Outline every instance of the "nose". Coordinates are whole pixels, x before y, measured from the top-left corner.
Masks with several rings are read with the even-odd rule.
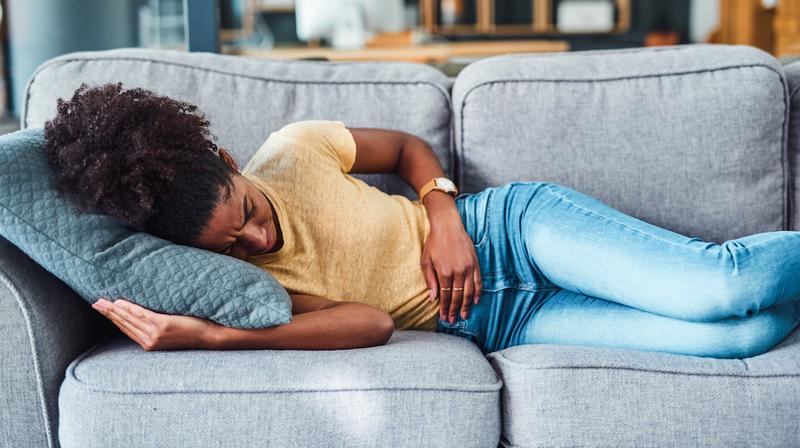
[[[246,228],[243,237],[243,239],[248,251],[252,253],[259,252],[266,250],[268,242],[267,229],[261,226],[253,225]]]

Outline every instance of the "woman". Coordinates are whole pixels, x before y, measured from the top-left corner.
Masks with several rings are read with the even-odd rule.
[[[123,90],[120,83],[93,88],[82,85],[69,101],[58,100],[58,114],[45,125],[48,158],[56,171],[60,188],[86,207],[93,207],[156,236],[246,260],[270,272],[291,293],[293,320],[288,324],[253,330],[232,329],[199,318],[158,314],[122,299],[97,301],[93,306],[146,350],[189,348],[234,349],[329,349],[363,347],[385,344],[395,328],[434,330],[470,339],[485,353],[525,343],[556,343],[615,347],[715,357],[749,357],[772,348],[798,324],[800,307],[800,232],[768,232],[716,244],[685,237],[633,218],[568,188],[544,182],[516,182],[457,197],[446,187],[430,187],[445,174],[427,143],[412,135],[391,130],[346,128],[336,121],[298,121],[272,133],[241,172],[228,153],[211,142],[207,121],[197,107],[140,89]],[[384,193],[349,175],[357,173],[396,173],[424,197],[416,201]]]

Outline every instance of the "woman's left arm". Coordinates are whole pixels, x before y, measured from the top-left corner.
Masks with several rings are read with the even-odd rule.
[[[462,223],[453,197],[441,191],[433,190],[425,196],[422,202],[426,209],[430,223],[430,232],[424,244],[421,263],[432,300],[440,298],[440,317],[453,323],[459,310],[463,320],[467,318],[471,304],[477,304],[481,291],[480,269],[473,244]],[[361,128],[349,128],[356,143],[356,158],[350,173],[378,173],[395,172],[418,192],[431,178],[444,176],[443,170],[430,146],[423,140],[411,134],[392,130]],[[442,291],[438,288],[452,288]]]

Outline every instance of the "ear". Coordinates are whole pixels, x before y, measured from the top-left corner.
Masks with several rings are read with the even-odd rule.
[[[239,170],[238,164],[230,153],[222,147],[218,147],[219,156],[224,162],[235,170]]]

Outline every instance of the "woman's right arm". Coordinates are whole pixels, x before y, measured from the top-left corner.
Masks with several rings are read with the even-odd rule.
[[[338,302],[314,296],[291,294],[293,316],[292,321],[286,324],[259,329],[249,330],[232,328],[219,325],[213,329],[210,335],[210,348],[217,349],[304,349],[313,350],[357,348],[384,345],[390,338],[394,329],[394,324],[390,315],[384,311],[359,302]]]
[[[314,350],[359,348],[386,344],[395,328],[389,313],[362,303],[344,301],[340,302],[313,296],[290,294],[294,316],[289,323],[260,329],[239,329],[226,327],[209,320],[186,316],[157,313],[120,298],[113,302],[103,299],[98,300],[93,306],[113,322],[120,329],[146,350],[193,349],[301,349]]]

